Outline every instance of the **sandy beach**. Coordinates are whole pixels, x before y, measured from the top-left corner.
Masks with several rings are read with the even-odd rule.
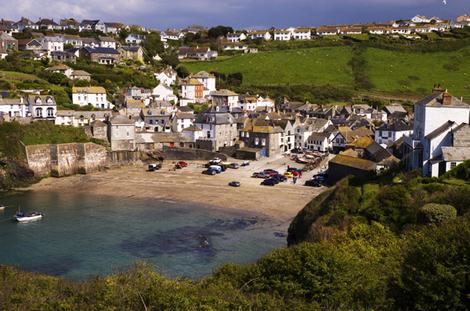
[[[280,221],[289,221],[311,200],[325,189],[302,186],[304,182],[313,172],[304,175],[295,186],[291,180],[273,187],[260,186],[261,179],[250,178],[253,172],[269,168],[276,169],[283,173],[287,164],[292,166],[297,165],[285,158],[278,159],[253,162],[249,166],[234,170],[230,169],[220,175],[210,176],[202,174],[203,168],[203,162],[189,162],[189,167],[180,170],[172,171],[174,161],[165,162],[161,170],[154,172],[147,172],[144,165],[140,166],[124,167],[86,175],[79,175],[62,178],[47,178],[26,189],[32,191],[63,191],[87,194],[143,198],[153,198],[157,200],[180,201],[208,205],[220,208],[226,208],[259,213]],[[241,187],[235,188],[227,186],[230,181],[241,181]]]

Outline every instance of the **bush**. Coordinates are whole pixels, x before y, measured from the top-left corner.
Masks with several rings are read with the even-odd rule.
[[[430,203],[423,206],[420,210],[418,214],[418,219],[420,223],[429,224],[438,224],[457,218],[457,210],[453,206],[441,204]]]

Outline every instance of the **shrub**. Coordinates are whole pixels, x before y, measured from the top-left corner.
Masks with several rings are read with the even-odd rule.
[[[425,205],[419,210],[418,217],[419,222],[427,224],[439,224],[457,218],[457,210],[453,206],[449,205],[441,204],[430,203]]]

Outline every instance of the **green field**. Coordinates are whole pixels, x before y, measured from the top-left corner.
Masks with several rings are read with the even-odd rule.
[[[424,93],[429,92],[434,84],[438,83],[447,88],[456,96],[463,96],[470,100],[470,48],[466,48],[455,52],[417,53],[394,52],[376,49],[367,49],[366,54],[366,58],[368,63],[367,74],[374,85],[376,89],[393,93],[408,92],[413,92]]]
[[[243,86],[303,85],[314,85],[319,86],[327,84],[353,88],[353,77],[351,68],[348,63],[352,55],[351,47],[328,47],[262,52],[256,54],[240,55],[218,61],[204,62],[192,62],[182,64],[192,72],[197,72],[202,70],[213,71],[226,74],[239,72],[243,73]],[[429,53],[407,52],[400,52],[370,48],[366,50],[364,57],[367,62],[366,73],[374,86],[373,90],[393,95],[423,95],[429,93],[434,84],[439,83],[455,95],[470,99],[470,46],[458,51]]]
[[[284,85],[289,84],[313,84],[317,85],[328,84],[332,84],[338,86],[350,86],[353,80],[351,69],[347,64],[350,58],[351,51],[351,47],[325,47],[321,48],[302,49],[279,51],[264,52],[257,54],[239,55],[226,60],[207,62],[198,62],[184,63],[184,66],[188,68],[190,72],[197,72],[202,70],[211,71],[216,71],[222,73],[232,73],[239,72],[243,73],[243,85],[250,86]]]

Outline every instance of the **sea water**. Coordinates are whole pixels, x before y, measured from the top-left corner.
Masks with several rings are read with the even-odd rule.
[[[221,265],[228,263],[236,263],[240,264],[253,262],[272,250],[286,245],[286,224],[255,214],[192,204],[130,197],[94,196],[51,191],[53,192],[24,192],[0,198],[0,203],[7,206],[6,210],[0,213],[0,264],[14,265],[26,270],[44,273],[76,280],[81,280],[98,275],[105,275],[124,270],[139,261],[144,261],[153,265],[158,272],[170,277],[187,277],[195,279],[208,275]],[[45,214],[44,219],[31,223],[19,224],[12,220],[18,208],[25,212],[39,211]]]

